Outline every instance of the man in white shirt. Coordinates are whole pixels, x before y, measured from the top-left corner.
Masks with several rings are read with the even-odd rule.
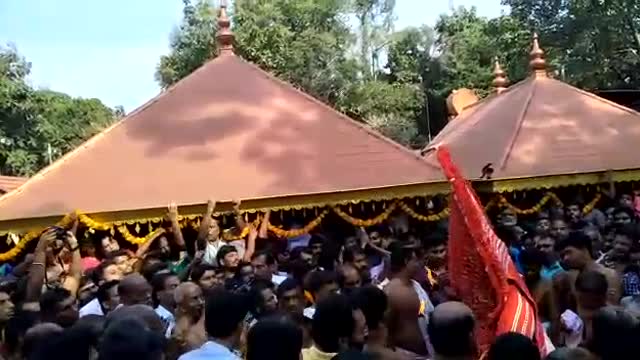
[[[152,295],[155,307],[155,311],[162,321],[165,328],[165,335],[168,339],[170,337],[176,322],[174,314],[173,314],[175,307],[174,293],[180,282],[179,278],[177,276],[170,273],[159,273],[154,275],[151,281],[152,289]]]
[[[106,282],[99,286],[97,293],[97,297],[82,307],[79,311],[79,317],[90,315],[106,316],[111,311],[115,309],[119,303],[118,288],[119,280],[111,280],[113,281]]]

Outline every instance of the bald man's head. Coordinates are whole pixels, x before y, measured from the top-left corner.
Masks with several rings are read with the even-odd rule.
[[[192,282],[186,282],[180,284],[175,290],[174,295],[176,304],[179,312],[184,314],[188,314],[194,317],[200,317],[204,308],[204,299],[202,289],[196,284]]]
[[[120,300],[123,305],[134,305],[138,304],[147,305],[152,305],[151,296],[151,287],[145,278],[141,274],[136,273],[125,276],[118,285],[118,293],[120,297]]]
[[[23,345],[23,354],[26,359],[32,354],[40,351],[45,344],[47,340],[62,333],[64,329],[60,325],[53,323],[40,323],[27,330],[24,336]]]
[[[443,357],[451,357],[462,358],[467,357],[472,358],[475,354],[475,343],[473,337],[473,333],[475,322],[471,309],[461,302],[446,302],[437,306],[431,315],[429,320],[428,329],[430,340],[436,353]]]
[[[153,308],[147,305],[133,305],[129,306],[123,306],[108,314],[104,327],[106,329],[114,324],[127,319],[134,319],[143,325],[148,329],[159,334],[164,334],[165,326],[162,321]]]

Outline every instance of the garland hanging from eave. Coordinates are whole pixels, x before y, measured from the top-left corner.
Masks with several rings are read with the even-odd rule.
[[[436,214],[426,215],[419,214],[402,200],[397,200],[392,203],[380,214],[370,219],[359,219],[350,215],[336,206],[324,210],[315,218],[302,228],[287,230],[269,223],[269,230],[280,237],[296,237],[309,232],[318,226],[331,210],[345,221],[355,226],[362,227],[369,227],[383,223],[395,210],[399,209],[414,219],[424,222],[434,222],[448,218],[450,209],[446,207]],[[93,220],[88,216],[77,212],[65,216],[55,225],[63,227],[69,227],[75,215],[80,223],[92,230],[109,231],[113,234],[116,229],[127,242],[140,245],[166,232],[161,226],[153,230],[152,223],[162,224],[162,218],[145,219],[149,224],[149,232],[146,236],[140,237],[134,235],[129,232],[127,225],[139,224],[141,221],[122,221],[111,223],[103,223]],[[558,206],[563,206],[562,202],[558,196],[551,192],[547,192],[537,204],[527,209],[521,209],[512,204],[502,195],[498,194],[486,204],[485,211],[495,206],[508,207],[517,214],[530,215],[539,212],[549,201],[553,201]],[[29,242],[38,238],[42,230],[27,232],[14,247],[4,253],[0,254],[0,263],[13,259],[21,253]],[[182,228],[190,226],[197,230],[200,224],[199,216],[180,216],[179,220]],[[223,238],[228,241],[245,238],[251,230],[247,225],[237,237],[227,231],[223,232]],[[599,191],[593,199],[583,209],[584,214],[590,213],[601,199],[602,195]],[[253,221],[253,226],[257,227],[260,219]]]

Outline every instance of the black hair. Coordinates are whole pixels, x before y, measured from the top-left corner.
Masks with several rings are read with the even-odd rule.
[[[429,249],[447,244],[447,235],[439,231],[435,231],[424,237],[421,242],[424,249]]]
[[[621,308],[613,307],[606,307],[601,309],[594,315],[592,323],[592,340],[589,345],[589,349],[602,360],[624,360],[637,358],[640,349],[638,345],[638,339],[640,339],[640,321],[632,315]]]
[[[361,309],[365,317],[368,328],[373,330],[378,328],[383,322],[388,303],[386,294],[382,290],[375,286],[365,286],[357,290],[353,295],[353,300],[357,308]]]
[[[303,344],[303,333],[299,326],[291,321],[281,317],[275,317],[261,320],[250,329],[247,338],[247,347],[246,360],[269,360],[273,359],[284,360],[299,360],[301,351]]]
[[[236,330],[238,330],[248,312],[248,306],[246,297],[240,294],[233,293],[225,290],[215,290],[210,293],[206,299],[205,314],[205,328],[208,335],[214,338],[222,339],[232,336]]]
[[[488,360],[510,360],[514,359],[527,360],[540,360],[541,356],[538,348],[530,338],[521,334],[513,332],[509,332],[498,336],[493,344],[492,344],[488,353]]]
[[[98,284],[104,280],[104,272],[107,267],[111,266],[116,265],[115,261],[111,260],[113,259],[107,259],[109,260],[104,260],[96,267],[91,271],[91,278],[94,284]]]
[[[310,273],[307,282],[307,290],[311,292],[314,296],[323,286],[334,283],[337,283],[337,276],[335,272],[331,271],[315,271]]]
[[[343,262],[346,263],[353,263],[355,260],[356,255],[362,255],[366,256],[366,255],[365,251],[361,248],[357,246],[353,247],[345,248],[343,252]]]
[[[261,314],[263,310],[264,305],[264,301],[262,295],[262,291],[269,289],[275,292],[275,285],[271,281],[259,279],[255,279],[251,285],[250,294],[252,302],[251,311],[255,318],[258,318]]]
[[[605,275],[600,272],[591,270],[583,271],[577,276],[575,283],[575,287],[577,291],[594,295],[606,296],[608,288],[608,283]]]
[[[633,242],[631,243],[635,243],[637,238],[638,238],[638,234],[637,227],[633,224],[625,224],[624,226],[618,227],[615,228],[615,235],[619,236],[623,236],[628,238]]]
[[[594,358],[592,354],[587,350],[583,348],[570,348],[562,347],[564,348],[559,348],[550,353],[544,360],[593,360]]]
[[[25,335],[26,331],[38,323],[39,319],[39,314],[38,312],[23,310],[18,310],[13,317],[10,318],[7,323],[4,330],[4,343],[9,353],[16,353],[20,348],[20,341]]]
[[[111,360],[115,359],[124,360],[158,360],[162,358],[164,342],[163,338],[149,329],[139,321],[135,319],[122,319],[107,326],[99,348],[99,360]]]
[[[233,252],[238,252],[236,248],[232,245],[223,245],[218,251],[216,255],[216,260],[219,266],[223,266],[223,261],[226,256],[227,255]]]
[[[324,299],[316,304],[316,310],[312,322],[311,336],[316,346],[323,352],[331,352],[335,353],[340,351],[340,346],[341,340],[350,338],[353,332],[354,328],[353,308],[348,298],[343,295],[335,294]]]
[[[96,295],[97,298],[100,303],[107,301],[110,297],[109,295],[109,291],[114,287],[118,286],[119,282],[118,280],[114,280],[112,281],[106,282],[100,285],[98,288]]]
[[[218,269],[214,266],[206,263],[200,263],[202,264],[198,264],[192,268],[190,275],[191,280],[195,282],[199,282],[202,277],[205,273],[207,271],[214,271],[214,272]]]
[[[66,300],[73,295],[71,293],[69,290],[60,287],[56,287],[47,290],[42,294],[39,300],[40,307],[40,311],[42,315],[43,319],[49,320],[53,319],[58,311],[58,304]]]
[[[272,253],[270,251],[262,250],[264,251],[257,252],[252,255],[251,258],[253,260],[261,256],[264,256],[266,265],[271,266],[276,264],[276,260]]]
[[[288,292],[292,290],[297,290],[301,292],[303,291],[303,287],[302,286],[296,279],[292,278],[286,278],[277,288],[277,296],[279,299],[283,297],[284,293]]]
[[[407,264],[411,259],[416,252],[416,249],[404,245],[400,242],[394,242],[390,244],[389,249],[390,253],[390,269],[392,273],[396,273],[403,270]]]
[[[112,251],[105,255],[105,259],[109,260],[113,260],[117,257],[122,256],[129,256],[129,252],[128,251],[124,249],[119,249],[121,250]]]
[[[378,357],[371,353],[364,352],[353,349],[349,349],[339,353],[330,359],[333,360],[378,360]]]
[[[428,324],[428,332],[432,346],[437,354],[448,357],[459,357],[472,355],[474,351],[471,339],[475,324],[472,313],[465,313],[454,317],[454,316],[442,318],[432,315]]]
[[[147,257],[144,262],[141,269],[140,273],[144,276],[147,281],[150,282],[156,274],[165,271],[169,271],[169,267],[167,263],[156,259],[149,258]]]
[[[536,265],[543,266],[546,262],[546,254],[541,251],[537,249],[533,248],[526,248],[520,252],[519,259],[522,264],[526,266],[531,265]]]
[[[317,265],[325,270],[331,271],[335,270],[335,265],[337,260],[339,256],[340,249],[335,243],[330,241],[331,242],[325,242],[322,248],[322,251],[319,256],[317,261]]]
[[[312,245],[319,244],[323,245],[327,242],[324,237],[321,236],[317,234],[312,234],[308,244],[310,248]]]
[[[577,249],[583,250],[587,250],[590,255],[592,252],[592,241],[590,237],[585,234],[581,231],[573,231],[575,232],[570,232],[568,237],[556,243],[556,250],[561,252],[568,247],[573,247]]]
[[[625,207],[616,207],[613,212],[613,216],[615,217],[616,215],[620,213],[624,213],[627,214],[633,221],[636,217],[634,212],[632,209]]]
[[[165,282],[171,277],[176,275],[170,272],[166,273],[162,273],[156,273],[152,278],[150,282],[152,289],[152,300],[154,309],[159,306],[160,300],[158,297],[158,293],[164,291],[165,287]]]
[[[97,348],[98,344],[103,332],[104,322],[104,317],[96,315],[89,315],[80,319],[72,327],[65,330],[62,334],[52,337],[31,356],[30,360],[62,359],[69,360],[84,360],[89,359],[93,348]]]
[[[513,227],[509,227],[501,225],[499,225],[495,227],[495,233],[498,238],[508,246],[509,246],[516,243],[518,239],[517,233]]]

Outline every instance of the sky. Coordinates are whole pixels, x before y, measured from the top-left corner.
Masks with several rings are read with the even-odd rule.
[[[19,52],[32,63],[32,71],[29,80],[34,87],[47,88],[80,97],[101,99],[108,106],[122,105],[128,113],[159,93],[159,88],[154,78],[155,69],[161,55],[168,53],[169,34],[181,21],[182,0],[0,0],[0,45],[15,44]],[[396,29],[424,24],[433,25],[440,14],[447,12],[449,8],[449,0],[396,0]],[[497,17],[503,9],[500,5],[500,0],[452,0],[455,6],[475,6],[481,16]]]

